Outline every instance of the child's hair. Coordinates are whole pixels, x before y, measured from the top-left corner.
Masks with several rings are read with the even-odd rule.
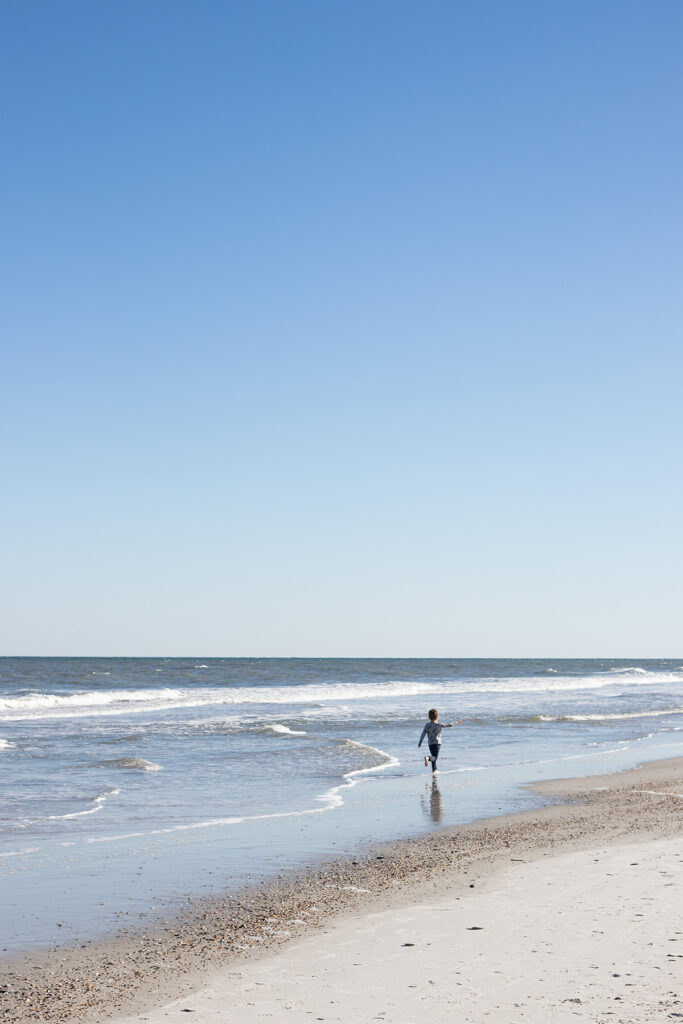
[[[428,716],[431,721],[436,721],[437,718],[439,713],[437,709],[433,708],[428,711]]]

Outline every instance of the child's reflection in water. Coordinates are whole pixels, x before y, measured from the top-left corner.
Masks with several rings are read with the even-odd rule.
[[[421,801],[424,813],[435,823],[440,823],[443,818],[443,798],[436,781],[433,779],[422,796]]]

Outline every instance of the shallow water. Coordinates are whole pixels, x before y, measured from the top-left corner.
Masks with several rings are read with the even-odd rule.
[[[80,940],[123,924],[170,912],[185,898],[238,886],[327,854],[538,803],[522,786],[538,779],[614,771],[644,761],[683,753],[683,664],[673,661],[174,659],[5,659],[0,659],[0,897],[4,909],[0,950]],[[438,785],[434,788],[416,745],[429,706],[439,706],[443,723],[462,717],[463,725],[444,732]]]

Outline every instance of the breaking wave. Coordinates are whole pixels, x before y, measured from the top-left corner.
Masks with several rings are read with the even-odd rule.
[[[278,723],[273,723],[275,724],[266,725],[260,728],[258,731],[264,733],[270,733],[280,735],[303,736],[308,734],[302,730],[294,730],[285,725]]]
[[[214,688],[117,690],[85,691],[66,695],[35,693],[0,699],[0,720],[8,721],[38,718],[118,715],[186,707],[254,704],[269,705],[328,702],[441,694],[453,697],[463,694],[492,693],[522,693],[590,690],[613,685],[614,673],[610,672],[580,677],[553,675],[476,680],[394,681],[374,683],[301,684],[275,687],[255,686]],[[681,680],[680,674],[650,673],[643,669],[620,670],[621,677],[628,673],[637,676],[639,684],[653,684]]]
[[[26,820],[12,826],[15,828],[24,828],[47,821],[69,820],[91,815],[101,811],[106,800],[111,796],[117,795],[121,792],[117,787],[112,787],[107,790],[91,798],[86,798],[88,803],[92,805],[83,810],[62,814],[57,814],[47,815],[31,820]]]
[[[591,721],[600,722],[665,716],[683,714],[683,706],[675,708],[617,713],[610,713],[547,715],[540,714],[533,717],[532,721],[545,722],[556,722],[560,721],[575,722]]]
[[[49,815],[39,820],[51,820],[72,819],[92,814],[101,810],[108,797],[120,794],[119,788],[113,787],[108,790],[92,798],[93,807],[81,811],[58,815]]]
[[[97,767],[119,768],[151,772],[161,771],[163,766],[141,758],[133,757],[126,757],[122,758],[106,760],[98,763]]]

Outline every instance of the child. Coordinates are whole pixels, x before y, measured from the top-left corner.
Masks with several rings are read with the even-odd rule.
[[[436,763],[440,751],[441,741],[441,730],[456,725],[462,724],[462,720],[453,723],[443,724],[438,723],[439,713],[437,709],[433,708],[428,711],[429,720],[424,727],[418,743],[418,748],[420,748],[426,734],[430,752],[430,757],[425,756],[425,766],[429,766],[431,761],[432,771],[433,775],[437,773]]]

